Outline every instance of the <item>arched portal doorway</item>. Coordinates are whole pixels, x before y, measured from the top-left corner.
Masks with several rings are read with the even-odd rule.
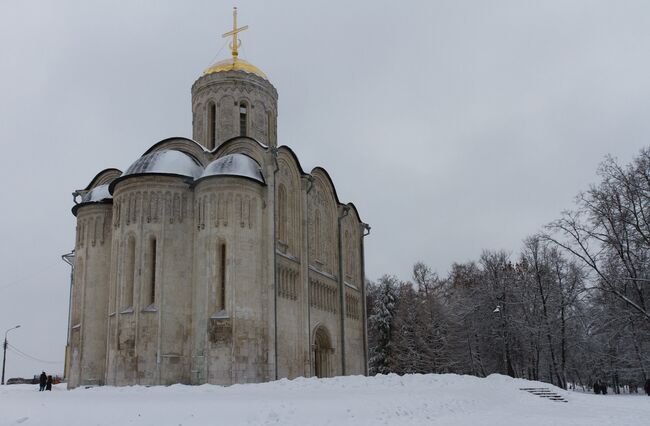
[[[313,355],[313,371],[315,376],[321,378],[333,376],[333,372],[332,359],[333,349],[331,344],[331,340],[327,331],[323,326],[318,326],[314,332]]]

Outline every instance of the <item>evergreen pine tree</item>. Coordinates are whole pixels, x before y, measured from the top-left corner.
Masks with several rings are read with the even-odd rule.
[[[371,356],[369,361],[371,374],[386,374],[392,372],[393,360],[393,336],[397,294],[397,277],[385,275],[379,279],[378,294],[369,320],[371,327],[376,331],[376,336],[375,345],[370,348],[371,352]]]

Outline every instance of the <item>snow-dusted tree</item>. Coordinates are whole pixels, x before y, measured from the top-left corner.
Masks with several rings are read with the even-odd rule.
[[[395,315],[399,282],[397,278],[393,276],[384,275],[379,280],[374,291],[374,303],[368,319],[369,325],[369,332],[371,329],[372,337],[369,336],[370,346],[369,348],[370,356],[369,362],[370,366],[370,374],[386,374],[394,371],[395,366],[394,349],[394,329]]]
[[[403,283],[399,289],[399,297],[395,317],[395,328],[396,332],[394,352],[396,361],[395,372],[400,373],[438,373],[451,371],[455,361],[449,350],[449,322],[442,297],[444,284],[431,269],[422,262],[414,264],[413,273],[414,283]]]
[[[563,388],[567,387],[567,369],[569,340],[573,313],[577,312],[574,308],[584,293],[584,274],[577,264],[568,260],[558,251],[557,247],[538,235],[526,238],[519,268],[524,283],[523,300],[532,315],[526,315],[526,326],[535,337],[536,365],[538,365],[540,356],[544,356],[549,371],[547,380]],[[539,372],[537,368],[533,378],[539,378]]]
[[[596,293],[591,297],[592,311],[604,321],[589,329],[595,339],[603,335],[602,344],[596,347],[594,365],[599,365],[612,382],[618,382],[624,375],[630,382],[635,375],[637,382],[647,378],[649,361],[648,350],[650,343],[650,149],[646,148],[627,166],[622,166],[612,158],[607,158],[601,165],[598,171],[602,181],[577,197],[577,209],[565,213],[562,218],[549,225],[547,238],[576,257],[590,270],[592,288]]]
[[[483,377],[493,372],[493,368],[491,364],[491,346],[485,342],[490,339],[485,334],[486,324],[484,320],[485,317],[491,318],[490,302],[486,301],[486,296],[481,287],[482,273],[476,263],[471,262],[466,264],[453,264],[448,280],[448,287],[445,293],[444,303],[447,308],[450,329],[448,340],[450,350],[456,362],[454,372],[469,374]]]
[[[625,168],[609,157],[600,167],[601,182],[578,196],[576,209],[567,213],[548,227],[546,234],[532,236],[524,240],[522,252],[516,257],[502,251],[484,251],[478,261],[452,265],[450,275],[442,280],[423,262],[414,264],[412,283],[401,283],[394,277],[384,275],[377,285],[368,285],[370,365],[372,373],[455,372],[484,376],[496,372],[513,376],[545,381],[564,387],[571,383],[590,384],[597,380],[608,383],[616,393],[622,385],[641,385],[650,376],[650,147]]]
[[[423,358],[428,358],[428,351],[422,341],[423,336],[421,311],[416,291],[413,288],[411,283],[404,283],[400,286],[398,303],[396,305],[395,315],[393,325],[396,332],[394,335],[392,351],[395,362],[391,371],[402,374],[407,373],[423,373],[432,372],[427,370],[426,362]]]

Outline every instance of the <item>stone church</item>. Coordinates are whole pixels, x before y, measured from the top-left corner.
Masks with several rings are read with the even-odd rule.
[[[235,10],[231,44],[232,56],[207,68],[191,87],[193,138],[171,137],[153,145],[124,171],[112,168],[99,172],[83,190],[75,191],[76,230],[66,367],[69,388],[91,385],[233,384],[299,377],[367,374],[367,350],[364,275],[364,237],[370,231],[353,204],[340,202],[328,172],[319,166],[306,173],[291,148],[277,145],[277,91],[262,70],[238,57],[238,33],[248,27],[237,28]]]

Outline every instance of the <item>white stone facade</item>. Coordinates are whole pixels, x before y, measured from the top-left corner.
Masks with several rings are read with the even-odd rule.
[[[67,386],[105,385],[227,384],[266,381],[287,377],[367,374],[367,359],[363,239],[369,227],[362,222],[354,205],[341,203],[326,171],[319,167],[306,174],[290,148],[276,145],[277,92],[270,82],[256,74],[232,70],[203,75],[192,87],[193,139],[169,138],[154,145],[125,172],[110,168],[99,173],[84,190],[76,191],[81,198],[73,209],[77,222],[69,343],[66,360]]]

